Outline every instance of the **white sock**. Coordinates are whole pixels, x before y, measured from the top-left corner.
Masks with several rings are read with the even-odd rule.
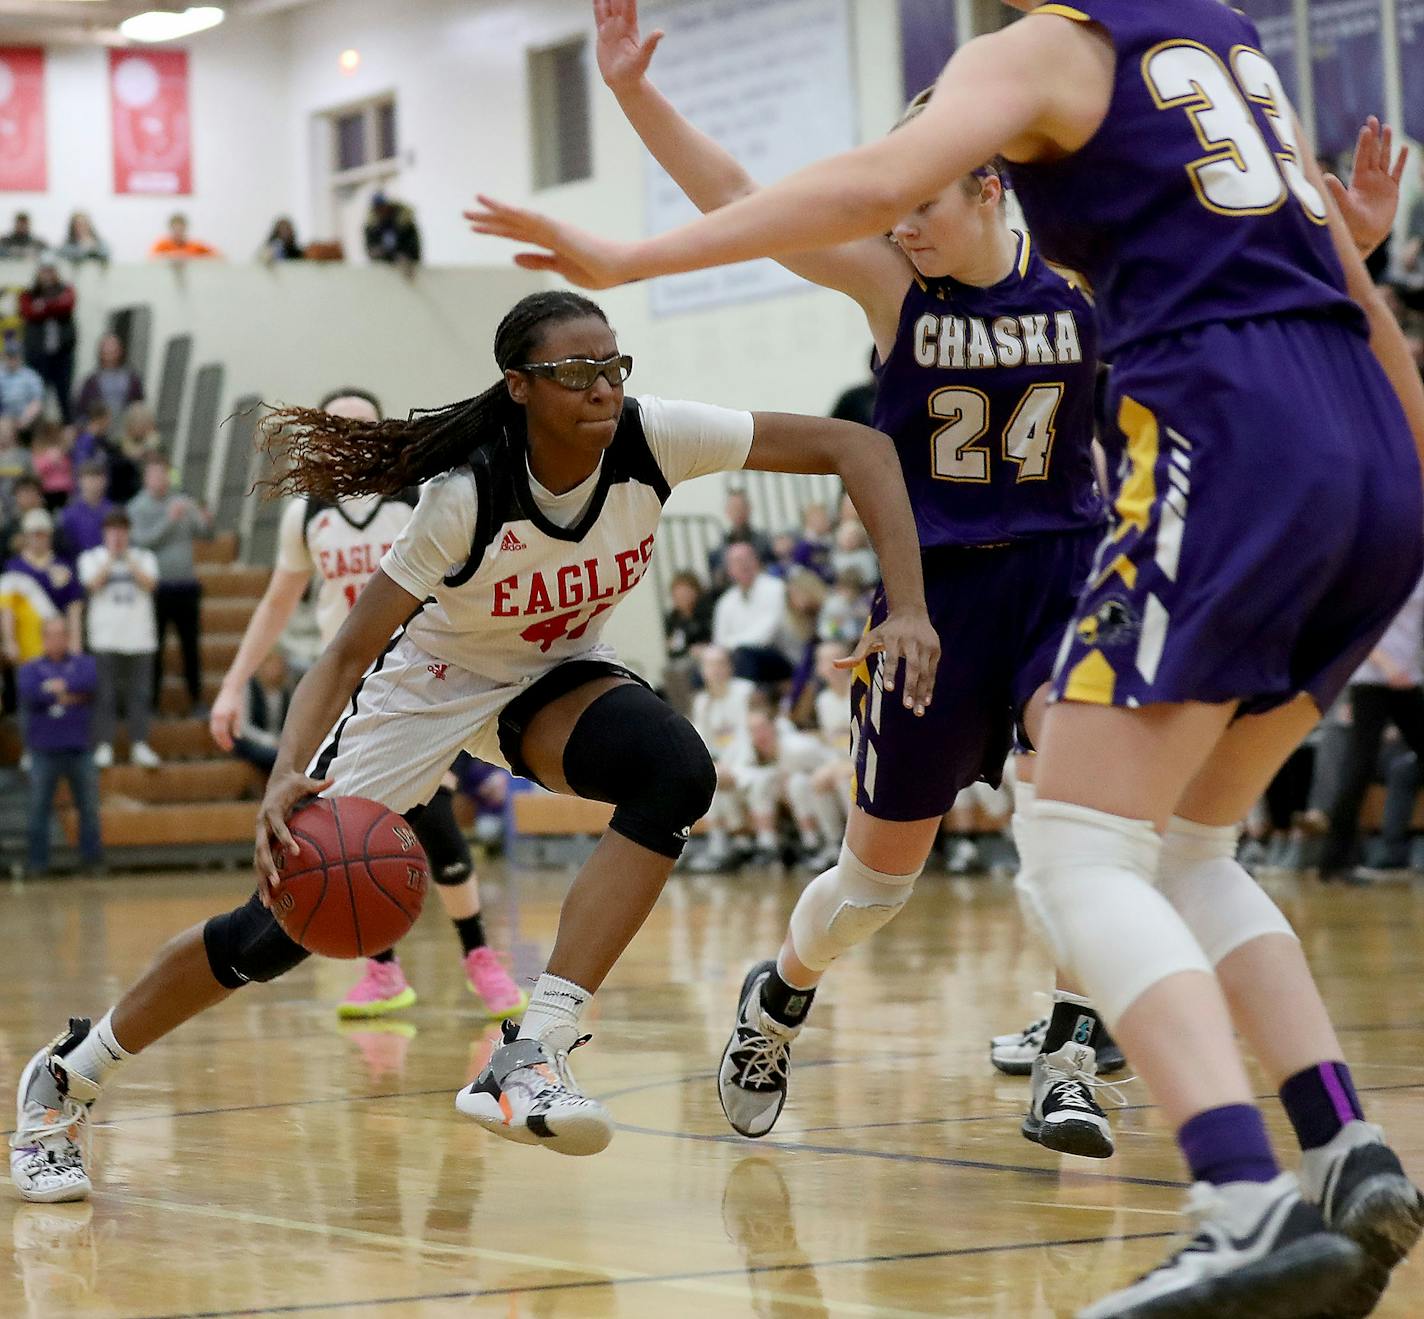
[[[103,1085],[124,1065],[135,1056],[120,1045],[114,1035],[111,1022],[112,1008],[91,1030],[82,1042],[63,1058],[66,1067],[86,1077],[97,1085]]]
[[[575,983],[544,972],[539,978],[521,1022],[518,1039],[538,1039],[555,1052],[568,1050],[578,1036],[580,1020],[585,1007],[591,1000],[592,994]]]

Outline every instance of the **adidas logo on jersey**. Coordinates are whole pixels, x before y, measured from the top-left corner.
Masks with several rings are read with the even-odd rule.
[[[518,537],[513,530],[507,530],[500,544],[500,552],[508,552],[524,550],[527,546]]]
[[[449,665],[443,662],[427,665],[427,671],[436,679],[442,681],[446,680],[446,675]]]

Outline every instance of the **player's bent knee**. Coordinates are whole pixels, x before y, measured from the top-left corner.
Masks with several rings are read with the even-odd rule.
[[[1154,884],[1161,842],[1150,824],[1066,803],[1039,800],[1033,810],[1033,859],[1015,883],[1026,916],[1048,943],[1059,966],[1087,987],[1109,1021],[1116,1021],[1148,988],[1183,970],[1210,972],[1211,967],[1189,928]]]
[[[1288,920],[1262,888],[1235,859],[1238,831],[1234,826],[1220,827],[1208,826],[1173,817],[1164,838],[1158,886],[1191,930],[1214,967],[1237,949],[1262,936],[1274,934],[1297,937]]]
[[[909,874],[897,875],[874,871],[858,859],[844,843],[837,864],[805,886],[790,919],[791,942],[798,959],[811,970],[824,971],[832,961],[862,942],[892,920],[907,903],[923,867]]]
[[[225,988],[235,990],[250,982],[269,982],[284,974],[311,955],[287,935],[255,893],[246,904],[230,912],[211,918],[203,927],[204,946],[214,978]]]
[[[563,759],[564,779],[583,797],[612,802],[616,807],[610,828],[632,841],[674,860],[680,856],[692,826],[708,812],[717,789],[717,773],[710,754],[691,723],[644,687],[629,683],[606,692],[583,713],[566,743]]]

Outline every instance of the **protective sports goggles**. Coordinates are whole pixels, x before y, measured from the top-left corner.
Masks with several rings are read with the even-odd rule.
[[[532,375],[547,377],[566,389],[584,391],[592,388],[600,374],[612,385],[620,385],[628,379],[633,370],[633,358],[629,355],[616,355],[603,360],[572,358],[557,361],[526,364],[517,369]]]

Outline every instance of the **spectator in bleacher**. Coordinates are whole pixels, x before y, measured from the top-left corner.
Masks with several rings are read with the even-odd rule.
[[[718,787],[708,814],[709,842],[706,851],[689,863],[689,868],[698,873],[720,873],[735,867],[737,860],[733,845],[733,833],[741,827],[745,817],[744,805],[729,768],[725,768],[725,761],[744,732],[755,687],[748,679],[734,677],[730,653],[715,644],[704,647],[699,660],[703,686],[693,698],[690,720],[709,751],[717,768]]]
[[[43,654],[20,667],[18,678],[19,700],[25,716],[25,747],[30,759],[30,804],[28,824],[28,873],[32,876],[44,875],[49,869],[54,794],[60,780],[67,780],[79,818],[79,842],[83,866],[96,871],[103,863],[99,816],[99,784],[91,752],[93,702],[98,680],[96,660],[75,647],[63,619],[52,618],[43,625]]]
[[[34,473],[43,490],[46,508],[53,514],[65,505],[73,493],[75,486],[75,475],[72,454],[73,443],[72,432],[59,422],[43,418],[35,427],[31,448]]]
[[[108,476],[107,464],[101,459],[92,459],[79,467],[77,492],[59,513],[56,524],[56,544],[61,552],[77,562],[82,554],[104,544],[105,518],[118,507],[107,498]]]
[[[28,442],[31,430],[42,413],[46,391],[45,383],[38,373],[24,362],[22,349],[18,340],[13,336],[7,336],[0,364],[0,414],[10,418],[15,422],[23,441]]]
[[[397,265],[409,271],[421,261],[421,239],[413,212],[408,206],[379,192],[372,197],[364,232],[368,259],[373,262]]]
[[[1348,692],[1351,714],[1342,776],[1330,815],[1330,826],[1320,864],[1322,881],[1353,879],[1351,868],[1361,806],[1378,762],[1381,742],[1387,727],[1393,724],[1416,756],[1424,757],[1424,577],[1420,580],[1410,598],[1351,681]]]
[[[152,408],[145,401],[132,404],[125,410],[117,444],[111,444],[109,450],[109,496],[115,503],[126,504],[143,488],[143,472],[150,459],[161,454],[161,440]]]
[[[794,561],[800,566],[808,568],[829,583],[833,577],[830,566],[830,557],[833,544],[833,534],[828,508],[818,501],[806,504],[802,511],[802,525],[793,554]]]
[[[750,502],[744,491],[733,488],[726,496],[724,511],[727,528],[721,545],[708,554],[709,579],[715,591],[723,591],[731,580],[725,567],[725,556],[729,546],[740,543],[750,544],[756,552],[758,559],[764,563],[772,559],[772,548],[769,538],[751,526]]]
[[[90,417],[93,404],[101,402],[107,405],[111,417],[121,416],[130,405],[143,401],[145,396],[143,382],[138,372],[126,364],[126,351],[122,340],[118,335],[110,333],[100,339],[97,352],[98,366],[81,383],[76,399],[76,404],[81,417]]]
[[[820,637],[819,618],[829,591],[822,579],[809,569],[796,566],[786,583],[786,614],[776,637],[776,645],[791,667],[790,682],[785,693],[784,709],[798,726],[808,726],[812,721],[812,708],[815,692],[815,650]]]
[[[455,780],[455,789],[473,802],[476,812],[474,831],[476,840],[488,849],[499,851],[503,846],[505,811],[514,777],[506,770],[476,759],[462,752],[452,767],[450,776]]]
[[[304,259],[305,253],[298,241],[293,223],[290,218],[283,216],[276,219],[270,232],[260,252],[260,258],[267,266],[280,262]]]
[[[97,232],[87,212],[76,211],[71,216],[67,225],[65,241],[57,251],[57,255],[62,259],[76,265],[90,260],[106,266],[110,259],[110,249]]]
[[[689,570],[675,575],[670,584],[671,606],[663,618],[668,661],[663,678],[663,691],[670,704],[685,716],[690,710],[698,657],[701,651],[711,640],[712,600],[705,592],[697,575]]]
[[[856,575],[863,590],[871,590],[881,578],[878,560],[870,544],[863,525],[858,518],[843,520],[836,530],[834,545],[830,556],[833,579],[837,580],[848,574]]]
[[[47,262],[38,267],[33,284],[20,296],[20,313],[25,323],[24,352],[27,361],[55,393],[62,420],[67,424],[72,420],[72,392],[77,334],[74,320],[76,296],[73,286],[63,281],[55,264]]]
[[[98,664],[99,683],[95,725],[95,762],[101,770],[114,762],[113,744],[119,705],[123,705],[134,765],[155,769],[162,761],[147,742],[152,714],[153,671],[157,640],[154,594],[158,578],[158,563],[152,551],[132,546],[130,520],[123,509],[111,509],[103,520],[101,545],[87,550],[79,559],[78,574],[88,595],[87,614],[88,645]]]
[[[92,461],[103,461],[107,475],[112,446],[109,438],[113,423],[113,415],[107,404],[97,400],[82,408],[73,456],[77,466],[81,466]]]
[[[756,549],[750,542],[738,541],[726,546],[724,562],[731,584],[716,602],[713,614],[713,641],[732,654],[734,670],[738,676],[765,683],[781,681],[790,676],[792,667],[776,643],[786,619],[786,584],[764,572]]]
[[[0,522],[4,522],[12,513],[15,483],[22,478],[33,474],[32,452],[19,444],[18,429],[13,418],[0,416]]]
[[[874,409],[878,390],[878,383],[874,376],[876,352],[872,347],[866,367],[870,373],[869,378],[849,388],[839,397],[830,414],[832,418],[852,421],[869,427],[873,426]]]
[[[10,515],[0,520],[0,566],[13,555],[20,553],[23,546],[23,536],[22,527],[25,516],[33,510],[44,511],[43,492],[37,479],[30,473],[14,479],[11,489]]]
[[[870,600],[858,573],[852,570],[838,576],[822,607],[818,622],[818,634],[823,641],[851,641],[861,633],[868,617]]]
[[[128,504],[133,543],[156,554],[158,567],[158,586],[155,597],[158,637],[153,674],[154,704],[158,706],[161,698],[163,646],[169,627],[176,629],[182,653],[183,671],[192,717],[207,718],[202,698],[202,680],[200,660],[200,621],[201,587],[197,575],[194,556],[194,541],[211,535],[211,516],[195,500],[173,488],[169,461],[163,454],[151,453],[143,468],[143,488]]]
[[[82,614],[84,594],[72,565],[57,556],[54,549],[53,520],[48,512],[40,508],[25,513],[21,522],[21,549],[4,564],[6,574],[19,574],[31,578],[48,599],[55,612],[66,619],[70,628],[71,644],[75,650],[82,649]]]
[[[243,711],[233,743],[233,753],[258,769],[265,775],[270,773],[275,761],[281,733],[296,683],[289,673],[285,658],[280,649],[274,649],[267,655],[247,684]]]
[[[220,256],[219,251],[210,245],[192,238],[187,217],[182,213],[174,213],[170,218],[166,234],[156,240],[150,250],[150,256],[159,259],[183,261],[193,259],[213,258]]]
[[[36,260],[47,251],[49,245],[33,233],[28,212],[16,212],[11,231],[0,237],[0,260]]]
[[[852,654],[853,646],[845,641],[827,641],[819,644],[816,650],[816,674],[820,687],[814,702],[816,731],[828,746],[848,752],[851,729],[851,693],[853,671],[837,667],[837,662]]]

